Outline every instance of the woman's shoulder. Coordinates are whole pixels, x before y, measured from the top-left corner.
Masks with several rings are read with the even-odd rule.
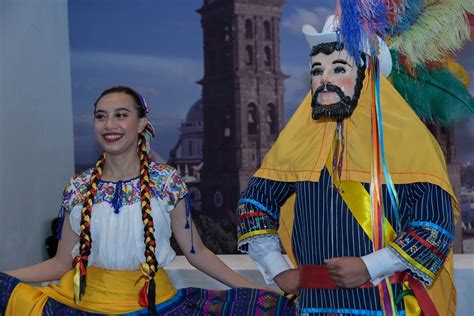
[[[157,191],[161,197],[168,201],[168,203],[174,207],[179,200],[186,194],[187,190],[186,184],[184,182],[181,178],[178,171],[173,167],[166,164],[160,164],[153,161],[150,165],[150,177],[152,184],[157,190]]]
[[[169,165],[152,162],[150,165],[150,177],[155,186],[162,189],[171,185],[175,186],[176,185],[185,185],[181,178],[178,171],[173,167]]]
[[[83,202],[83,198],[88,188],[91,176],[93,172],[94,168],[89,168],[82,172],[80,172],[73,176],[69,182],[66,186],[64,190],[63,197],[63,206],[66,211],[71,211],[74,206]]]
[[[173,167],[169,165],[165,164],[163,164],[152,161],[150,164],[149,171],[150,175],[152,179],[160,178],[164,179],[172,176],[175,174],[177,174],[177,170]]]
[[[87,187],[90,181],[94,168],[91,167],[81,172],[76,173],[71,179],[69,184],[75,188],[77,190]]]

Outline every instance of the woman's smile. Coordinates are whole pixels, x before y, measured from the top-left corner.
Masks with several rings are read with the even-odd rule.
[[[122,139],[124,135],[125,134],[119,133],[105,133],[107,134],[103,134],[102,136],[105,141],[109,143],[114,143]]]

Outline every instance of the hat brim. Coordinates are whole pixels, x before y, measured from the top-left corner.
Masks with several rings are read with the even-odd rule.
[[[320,44],[325,43],[337,42],[341,38],[338,38],[338,34],[335,32],[329,32],[321,33],[317,32],[315,28],[309,25],[303,25],[302,30],[308,44],[311,48]],[[379,52],[378,56],[380,68],[382,74],[387,77],[389,76],[392,68],[392,61],[389,49],[388,48],[384,41],[379,38]],[[362,51],[366,54],[370,56],[371,54],[369,45],[364,45]]]

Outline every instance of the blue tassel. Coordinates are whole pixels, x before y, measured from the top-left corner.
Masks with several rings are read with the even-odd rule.
[[[58,221],[58,225],[56,231],[56,236],[57,240],[60,240],[62,236],[62,228],[64,223],[65,211],[64,207],[62,206],[59,211],[57,218],[59,219]]]
[[[186,194],[184,197],[185,201],[186,213],[186,220],[185,229],[190,229],[190,224],[189,219],[191,218],[192,208],[191,199],[188,193],[186,193]]]
[[[189,194],[187,192],[184,197],[186,210],[186,220],[185,229],[190,229],[191,227],[192,217],[192,209],[191,198]],[[191,253],[193,254],[197,253],[195,251],[193,240],[193,230],[191,229]]]
[[[114,195],[114,196],[111,203],[114,208],[114,213],[119,215],[120,209],[122,206],[122,181],[118,181],[116,184]]]

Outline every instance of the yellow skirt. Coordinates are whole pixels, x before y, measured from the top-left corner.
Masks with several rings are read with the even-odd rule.
[[[138,300],[139,291],[143,287],[145,280],[139,278],[143,275],[139,270],[133,271],[120,271],[106,270],[93,267],[87,267],[87,284],[86,293],[77,305],[74,300],[73,275],[74,271],[72,270],[65,274],[58,284],[52,284],[46,287],[36,287],[22,283],[18,284],[14,290],[7,305],[5,316],[26,315],[42,315],[44,305],[49,298],[51,298],[70,307],[92,313],[107,314],[119,314],[128,313],[140,310],[145,308],[139,305]],[[156,304],[162,303],[174,297],[177,291],[169,279],[165,270],[159,269],[155,276],[156,284]]]

